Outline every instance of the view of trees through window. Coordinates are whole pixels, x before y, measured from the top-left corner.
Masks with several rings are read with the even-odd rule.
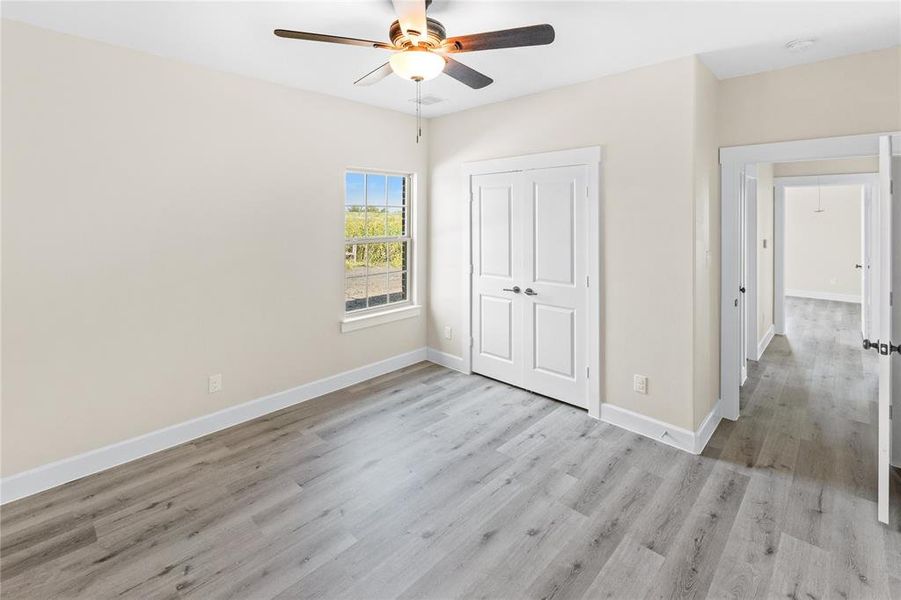
[[[410,241],[408,226],[409,213],[408,194],[408,178],[401,175],[355,172],[347,172],[345,178],[345,308],[347,312],[376,307],[408,300],[409,275],[408,264]]]

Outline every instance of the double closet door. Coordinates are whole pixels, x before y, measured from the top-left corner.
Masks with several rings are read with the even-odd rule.
[[[588,214],[587,166],[574,166],[480,175],[471,177],[472,207],[472,345],[472,371],[584,408],[588,405],[588,285]]]

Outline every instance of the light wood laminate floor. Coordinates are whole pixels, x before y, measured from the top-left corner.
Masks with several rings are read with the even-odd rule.
[[[742,419],[722,423],[702,456],[693,456],[589,418],[583,411],[477,376],[463,376],[427,362],[3,507],[0,560],[3,598],[555,598],[901,598],[901,533],[875,520],[875,361],[859,349],[858,315],[855,305],[789,298],[789,336],[775,338],[761,362],[754,363],[742,396]]]

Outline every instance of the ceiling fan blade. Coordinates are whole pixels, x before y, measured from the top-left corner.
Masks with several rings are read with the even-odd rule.
[[[446,61],[446,65],[444,73],[466,85],[474,89],[481,89],[493,83],[493,79],[449,57],[445,57]]]
[[[402,31],[410,37],[425,37],[427,33],[426,6],[426,0],[392,0]]]
[[[279,29],[275,29],[274,34],[279,37],[321,42],[327,42],[348,45],[389,49],[394,49],[393,45],[383,42],[323,34]]]
[[[517,47],[544,45],[552,43],[555,38],[554,28],[548,24],[537,25],[454,37],[446,40],[441,48],[449,52],[467,52]]]
[[[393,72],[390,63],[386,63],[378,67],[365,75],[354,82],[354,85],[363,86],[370,86],[380,81]]]

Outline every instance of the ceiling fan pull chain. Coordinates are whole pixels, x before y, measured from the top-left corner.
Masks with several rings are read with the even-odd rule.
[[[416,143],[418,144],[422,134],[421,133],[421,79],[416,79],[416,108],[417,112],[416,117],[416,128],[417,126]]]

